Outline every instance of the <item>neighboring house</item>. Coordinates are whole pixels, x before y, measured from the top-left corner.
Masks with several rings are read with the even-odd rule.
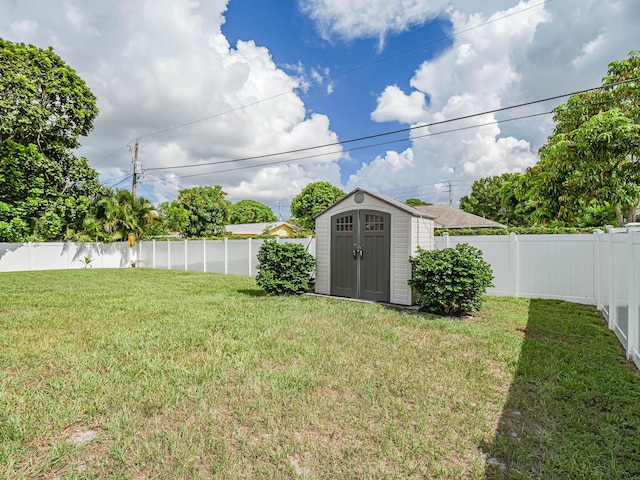
[[[433,217],[435,228],[450,229],[467,229],[490,228],[507,228],[506,225],[469,213],[443,205],[423,205],[413,207]]]
[[[244,236],[249,237],[263,235],[267,234],[284,238],[292,237],[300,231],[300,228],[287,222],[268,222],[266,223],[256,223],[244,224],[226,225],[225,228],[226,233],[236,236]]]

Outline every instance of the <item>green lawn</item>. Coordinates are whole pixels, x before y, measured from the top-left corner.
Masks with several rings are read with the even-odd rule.
[[[640,378],[597,313],[591,308],[561,302],[489,297],[482,313],[473,318],[455,319],[408,315],[381,306],[310,296],[281,298],[264,296],[251,278],[146,269],[90,270],[0,274],[0,478],[115,478],[119,479],[290,478],[534,478],[617,479],[640,478]],[[84,433],[90,441],[73,441]]]

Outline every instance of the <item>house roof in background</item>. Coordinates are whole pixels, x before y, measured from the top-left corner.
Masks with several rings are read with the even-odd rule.
[[[443,205],[422,205],[415,208],[433,217],[436,224],[436,228],[447,228],[451,229],[460,228],[506,228],[506,225],[485,218],[474,214],[469,213]]]
[[[298,229],[300,228],[287,222],[266,222],[264,223],[234,224],[225,226],[225,231],[234,235],[262,235],[267,229],[270,231],[283,226],[287,227],[294,231],[300,230]]]

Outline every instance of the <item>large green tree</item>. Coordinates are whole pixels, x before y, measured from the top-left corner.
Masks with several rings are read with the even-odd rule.
[[[532,224],[531,209],[527,204],[523,192],[526,188],[521,174],[515,173],[506,173],[501,175],[482,178],[473,183],[470,195],[462,197],[460,201],[460,208],[465,212],[470,213],[511,226],[527,226]]]
[[[254,200],[247,199],[236,202],[231,207],[230,223],[233,224],[259,223],[268,222],[273,222],[277,221],[277,218],[270,207]]]
[[[190,222],[190,213],[179,200],[172,200],[174,201],[161,203],[158,208],[158,219],[165,227],[165,233],[169,233],[174,232],[183,233]]]
[[[596,91],[573,95],[566,104],[555,109],[555,129],[547,144],[540,151],[540,161],[530,170],[531,198],[535,204],[537,218],[544,222],[556,220],[574,224],[585,207],[590,205],[609,206],[615,211],[618,225],[634,220],[640,204],[640,81],[640,51],[633,51],[626,60],[609,63],[608,74],[602,79],[603,87]]]
[[[297,219],[300,226],[304,229],[313,231],[315,228],[315,216],[345,196],[344,191],[328,182],[314,182],[304,187],[300,194],[295,197],[291,203],[291,213]]]
[[[224,233],[224,227],[229,221],[231,206],[231,202],[225,199],[226,195],[221,186],[218,185],[214,186],[201,186],[188,189],[180,190],[178,196],[178,200],[189,215],[189,220],[182,233],[190,237],[209,237],[219,235]]]
[[[31,45],[18,44],[0,39],[0,241],[22,242],[28,240],[62,239],[67,231],[81,228],[92,202],[104,192],[97,175],[84,158],[73,156],[73,149],[79,146],[78,137],[89,133],[93,126],[93,120],[98,113],[95,97],[82,79],[50,48],[45,50]]]

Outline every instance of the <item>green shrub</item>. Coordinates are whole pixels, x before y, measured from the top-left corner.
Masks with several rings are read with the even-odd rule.
[[[529,227],[488,228],[470,228],[448,229],[435,229],[434,236],[442,236],[445,232],[452,236],[469,236],[508,235],[512,233],[519,235],[542,234],[591,234],[598,228],[594,227],[582,227],[544,226],[533,226]],[[606,230],[606,227],[601,227],[600,230]]]
[[[257,257],[259,263],[257,267],[258,273],[256,277],[256,283],[269,294],[280,295],[298,294],[309,291],[313,285],[313,273],[315,266],[315,261],[312,255],[308,253],[302,245],[291,243],[279,243],[267,239],[259,249]]]
[[[427,250],[419,249],[416,256],[410,258],[412,269],[412,277],[409,283],[419,298],[419,303],[423,309],[431,313],[453,316],[467,315],[481,308],[484,293],[488,287],[492,286],[493,273],[489,264],[484,261],[480,250],[467,244],[459,244],[454,248],[449,248],[438,250]]]

